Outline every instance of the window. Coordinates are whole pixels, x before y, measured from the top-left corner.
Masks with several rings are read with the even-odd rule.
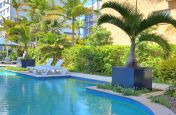
[[[2,3],[0,3],[0,8],[2,8]]]
[[[7,13],[9,13],[9,6],[7,9]]]
[[[9,0],[6,0],[6,3],[9,4]]]
[[[4,0],[3,3],[3,7],[5,7],[6,2]]]
[[[3,10],[3,15],[5,15],[5,10]]]

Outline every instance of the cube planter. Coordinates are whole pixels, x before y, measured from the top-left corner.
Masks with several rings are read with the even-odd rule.
[[[113,67],[112,70],[112,85],[119,85],[123,87],[127,87],[131,88],[134,87],[143,88],[147,88],[152,89],[152,69],[150,68],[136,68],[120,67]]]
[[[28,66],[35,66],[35,60],[33,59],[21,59],[21,65],[20,63],[21,67],[26,68]]]

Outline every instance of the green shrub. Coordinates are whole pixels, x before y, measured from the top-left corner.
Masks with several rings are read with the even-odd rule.
[[[114,66],[124,66],[128,56],[129,50],[129,46],[123,46],[117,45],[119,46],[111,45],[106,45],[104,46],[77,46],[65,49],[62,53],[62,56],[65,61],[64,66],[73,71],[82,72],[105,75],[111,75],[113,65]],[[156,45],[140,44],[136,50],[136,55],[138,62],[139,63],[141,67],[151,67],[153,70],[153,79],[158,80],[156,81],[161,81],[159,76],[158,73],[159,72],[158,67],[164,59],[163,49]],[[173,58],[173,53],[176,53],[176,45],[172,45],[172,51],[171,55]]]
[[[166,100],[164,95],[160,96],[152,97],[150,98],[152,101],[153,102],[158,103],[163,105],[169,108],[171,108],[172,105]]]
[[[158,74],[159,78],[163,81],[172,83],[176,83],[176,57],[172,57],[174,58],[171,58],[167,60],[161,62],[158,68]]]
[[[149,89],[144,89],[130,88],[124,88],[117,85],[118,86],[112,86],[112,84],[104,84],[102,85],[97,85],[98,88],[103,89],[111,90],[115,92],[120,93],[126,96],[139,96],[140,94],[152,92],[153,91],[147,90]]]
[[[71,70],[76,71],[83,72],[98,73],[102,73],[106,75],[111,75],[112,67],[115,66],[124,66],[128,56],[129,48],[128,46],[119,46],[108,45],[104,46],[96,46],[98,47],[90,46],[78,46],[67,49],[64,50],[62,55],[65,61],[65,66]],[[151,67],[155,69],[157,64],[162,58],[161,56],[156,57],[155,55],[152,55],[153,52],[159,50],[153,49],[152,54],[149,50],[148,49],[146,53],[141,53],[144,52],[141,47],[140,50],[137,51],[138,58],[139,64],[140,62],[142,66]]]
[[[15,61],[17,58],[16,53],[10,53],[9,56],[12,61]]]
[[[108,45],[112,44],[111,32],[107,31],[105,28],[97,27],[93,27],[92,32],[87,38],[86,40],[86,44],[88,45],[97,46]]]
[[[67,49],[66,48],[63,52],[63,57],[65,61],[65,66],[74,71],[88,72],[95,73],[103,73],[107,75],[110,75],[112,70],[112,66],[123,66],[127,57],[128,53],[128,47],[124,46],[100,46],[96,47],[92,46],[76,46],[78,47],[74,47]]]
[[[174,86],[173,86],[169,88],[164,94],[168,96],[173,97],[176,99],[176,87]]]

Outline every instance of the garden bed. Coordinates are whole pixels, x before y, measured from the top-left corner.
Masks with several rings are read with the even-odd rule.
[[[153,97],[149,98],[153,101],[152,102],[158,103],[167,107],[170,109],[176,114],[176,98],[174,97],[173,97],[166,95],[160,95],[158,96]]]
[[[118,86],[113,86],[110,84],[104,84],[102,85],[97,85],[97,87],[101,89],[105,89],[110,90],[115,92],[120,93],[125,96],[138,96],[143,94],[152,93],[150,92],[155,92],[160,91],[156,89],[148,90],[150,89],[140,88],[141,89],[135,88],[125,88]]]

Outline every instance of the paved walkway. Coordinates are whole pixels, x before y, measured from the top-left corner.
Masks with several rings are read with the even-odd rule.
[[[96,80],[102,81],[109,82],[111,83],[112,79],[112,77],[108,76],[102,76],[96,75],[86,74],[80,73],[70,72],[69,74],[73,76],[84,78]],[[170,85],[167,84],[153,83],[152,86],[154,89],[165,90],[167,90],[168,89]]]
[[[68,72],[68,73],[64,75],[60,74],[53,74],[42,76],[44,75],[37,75],[27,72],[19,72],[21,73],[35,77],[40,78],[52,77],[65,76],[72,76],[82,78],[94,80],[100,81],[107,82],[111,83],[112,79],[110,76],[104,76],[96,75],[88,74],[73,72]],[[162,90],[166,90],[168,89],[170,85],[167,84],[153,83],[152,86],[154,89]]]

